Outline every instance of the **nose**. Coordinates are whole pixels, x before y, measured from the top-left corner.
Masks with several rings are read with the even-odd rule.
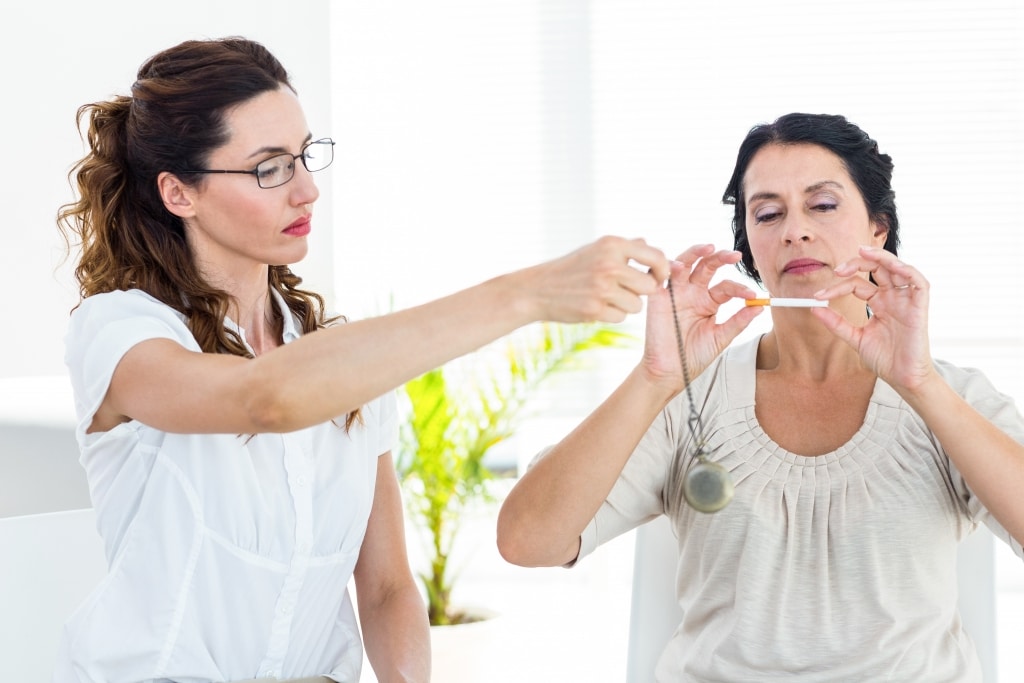
[[[289,184],[291,192],[290,194],[293,204],[300,206],[314,203],[319,196],[319,190],[313,178],[312,173],[305,168],[303,164],[297,164],[293,177]]]
[[[813,230],[810,221],[802,214],[797,212],[793,212],[786,215],[781,233],[781,237],[786,244],[811,240],[813,236]]]

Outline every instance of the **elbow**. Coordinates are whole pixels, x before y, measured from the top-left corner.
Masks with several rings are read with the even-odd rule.
[[[253,433],[280,433],[292,431],[303,426],[296,424],[295,413],[290,404],[286,385],[262,374],[253,368],[244,381],[239,384],[239,400],[243,408],[244,418]]]
[[[502,523],[502,520],[505,515],[498,515],[498,553],[506,562],[520,566],[529,566],[523,558],[524,556],[522,545],[513,528],[509,528],[509,522]]]
[[[268,394],[268,392],[259,392],[259,395],[250,395],[245,398],[245,411],[254,433],[280,433],[294,430],[289,425],[287,411],[279,398]]]
[[[503,506],[498,515],[497,530],[497,549],[502,558],[511,564],[523,567],[542,567],[561,566],[572,559],[566,558],[564,553],[555,550],[560,545],[544,534],[536,531],[534,524],[524,519],[514,511]],[[543,525],[550,531],[551,525]]]
[[[496,536],[498,552],[505,561],[518,566],[532,566],[527,562],[528,548],[519,524],[514,519],[515,515],[503,505],[498,515]]]

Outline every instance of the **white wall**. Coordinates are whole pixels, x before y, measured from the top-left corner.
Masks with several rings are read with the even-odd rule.
[[[328,0],[294,0],[286,2],[263,0],[181,0],[160,6],[126,0],[16,1],[5,6],[0,25],[0,62],[6,66],[0,115],[5,161],[0,162],[0,195],[6,291],[0,301],[0,317],[5,333],[0,348],[0,377],[63,373],[63,337],[68,311],[78,300],[69,264],[60,265],[64,246],[54,223],[58,207],[73,197],[66,173],[84,151],[75,126],[76,109],[82,104],[126,93],[140,64],[152,54],[186,39],[244,35],[265,43],[290,71],[314,133],[330,135],[329,51]],[[333,287],[330,272],[332,245],[330,230],[317,230],[311,238],[311,254],[295,271],[306,278],[307,284],[330,297]],[[331,200],[326,190],[317,206],[318,225],[331,224]]]
[[[78,299],[54,221],[58,207],[73,197],[65,174],[82,153],[74,116],[81,104],[125,92],[144,58],[183,39],[242,34],[263,41],[290,69],[315,135],[323,133],[345,141],[317,207],[318,226],[332,226],[332,194],[339,225],[313,233],[311,255],[296,269],[310,284],[355,317],[374,312],[395,292],[400,303],[440,293],[535,258],[564,251],[593,232],[640,233],[667,250],[707,238],[679,234],[694,226],[722,244],[728,223],[717,202],[741,136],[765,112],[804,108],[848,112],[895,155],[907,250],[935,283],[936,354],[984,367],[1004,389],[1022,399],[1020,288],[1019,166],[1004,174],[993,169],[1024,151],[1020,124],[999,135],[995,126],[1022,121],[1021,13],[1004,0],[889,3],[888,13],[864,12],[861,2],[836,5],[844,16],[824,16],[808,3],[748,3],[723,21],[710,3],[609,0],[291,0],[182,0],[166,5],[123,0],[13,0],[0,15],[0,59],[6,68],[0,119],[5,132],[0,177],[6,294],[0,300],[0,378],[61,373],[66,313]],[[507,195],[487,194],[493,169],[514,160],[520,170]],[[1007,68],[994,71],[981,67],[976,46],[1005,50]],[[750,84],[805,73],[806,83],[769,92]],[[709,136],[703,117],[736,119],[736,129],[725,137]],[[885,50],[880,72],[866,72],[860,49]],[[873,90],[882,76],[895,74],[883,91]],[[459,80],[445,84],[436,77],[446,73]],[[466,230],[452,231],[454,216]],[[525,79],[540,72],[540,85]]]

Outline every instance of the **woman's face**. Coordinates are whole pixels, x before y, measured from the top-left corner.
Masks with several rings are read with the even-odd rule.
[[[765,287],[773,297],[808,297],[818,290],[834,282],[833,268],[856,256],[861,245],[884,246],[887,231],[869,218],[864,199],[838,156],[825,148],[814,144],[803,143],[790,145],[770,144],[758,151],[750,162],[743,180],[748,241],[754,263]]]
[[[296,159],[294,177],[285,184],[268,189],[260,188],[255,176],[242,174],[205,174],[202,183],[191,191],[193,215],[185,219],[186,232],[201,270],[209,277],[239,277],[268,265],[292,264],[302,259],[308,251],[307,236],[310,231],[311,208],[320,193],[300,159]],[[284,87],[264,93],[227,112],[226,121],[230,136],[229,141],[211,153],[206,167],[210,169],[253,170],[260,161],[281,153],[299,154],[311,137],[301,106],[291,89]]]

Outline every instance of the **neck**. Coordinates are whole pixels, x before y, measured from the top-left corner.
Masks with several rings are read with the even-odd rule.
[[[246,340],[257,356],[281,344],[281,332],[269,286],[269,270],[266,265],[242,275],[223,273],[218,277],[207,276],[211,284],[227,292],[231,296],[227,316],[245,331]]]
[[[758,349],[757,368],[791,375],[794,379],[801,378],[811,381],[824,381],[868,372],[855,349],[826,329],[809,311],[801,309],[773,310],[773,327],[762,339]]]
[[[280,345],[282,332],[279,320],[269,288],[265,288],[262,294],[245,302],[236,300],[236,317],[232,316],[236,323],[245,330],[246,339],[257,356]]]

